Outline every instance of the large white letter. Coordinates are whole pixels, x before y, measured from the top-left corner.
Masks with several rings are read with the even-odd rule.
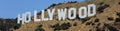
[[[68,18],[71,19],[75,19],[76,17],[76,8],[70,8],[68,11]],[[72,13],[73,11],[73,15]],[[71,15],[72,15],[72,16],[71,17]]]
[[[81,18],[85,18],[87,15],[87,8],[86,7],[83,7],[79,8],[79,17]],[[82,15],[83,13],[84,11],[84,15]],[[82,10],[83,10],[83,11],[82,12]]]
[[[23,13],[21,17],[19,13],[18,16],[17,21],[18,19],[17,23],[20,24],[20,23],[24,24],[24,15]]]
[[[31,13],[30,12],[26,12],[25,14],[25,18],[23,19],[25,19],[25,23],[27,23],[31,21]]]
[[[94,16],[96,13],[96,5],[92,4],[88,5],[88,18],[90,16]],[[92,13],[90,12],[92,11]],[[92,10],[91,9],[92,7]]]
[[[50,20],[53,20],[53,17],[55,9],[52,9],[51,11],[53,12],[50,12],[50,10],[50,9],[47,10],[49,15]]]
[[[37,19],[37,11],[35,9],[34,14],[34,21],[40,21],[42,19]]]
[[[58,15],[60,21],[61,19],[65,20],[66,16],[66,9],[67,11],[66,7],[63,11],[63,9],[59,10],[61,9],[58,9]]]
[[[46,10],[42,10],[42,20],[47,21],[49,19],[47,18],[43,18],[45,17],[44,12]]]

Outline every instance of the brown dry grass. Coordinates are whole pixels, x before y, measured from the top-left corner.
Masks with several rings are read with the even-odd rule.
[[[35,30],[37,27],[38,26],[41,24],[44,26],[42,28],[46,31],[54,31],[54,29],[49,27],[49,25],[53,25],[57,23],[61,24],[65,22],[70,22],[70,24],[74,24],[76,21],[77,25],[78,26],[73,26],[66,30],[59,30],[62,31],[90,31],[88,30],[96,31],[96,27],[99,22],[100,24],[100,26],[98,27],[103,28],[101,27],[105,24],[104,23],[112,25],[113,23],[114,25],[114,20],[112,21],[107,20],[108,17],[113,17],[114,19],[117,18],[116,13],[116,12],[120,12],[120,5],[118,3],[120,0],[105,0],[101,1],[97,0],[93,0],[95,1],[87,2],[75,3],[69,4],[71,3],[63,3],[63,4],[52,7],[50,7],[50,9],[55,8],[57,9],[60,8],[73,7],[78,8],[82,6],[86,6],[86,8],[88,4],[92,4],[92,3],[97,5],[97,8],[100,6],[99,3],[104,2],[104,4],[108,4],[111,6],[105,9],[104,8],[104,12],[99,14],[98,12],[96,15],[96,17],[91,17],[90,20],[89,20],[84,23],[83,23],[77,19],[74,21],[66,19],[63,21],[58,21],[57,19],[58,15],[57,17],[57,12],[55,12],[55,16],[54,20],[50,21],[46,21],[36,22],[31,22],[27,24],[22,25],[19,29],[15,30],[16,31],[35,31]],[[84,25],[88,22],[91,22],[96,24],[94,25]],[[97,23],[96,23],[93,21],[97,18],[99,18],[100,21]],[[47,11],[44,13],[46,13],[46,17],[49,17],[47,15]],[[105,29],[105,31],[110,31],[107,29]],[[39,18],[41,15],[38,15]]]

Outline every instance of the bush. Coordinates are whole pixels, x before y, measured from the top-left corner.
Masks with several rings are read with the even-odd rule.
[[[113,26],[107,24],[103,24],[111,31],[118,31],[120,30],[116,30],[118,29]]]
[[[120,13],[118,11],[116,15],[120,17]]]
[[[65,30],[70,28],[68,27],[71,27],[70,23],[63,23],[61,26],[62,29]]]
[[[115,21],[116,22],[120,22],[120,18],[116,18]]]
[[[118,4],[120,5],[120,1]]]
[[[64,23],[60,25],[58,23],[52,26],[53,29],[54,27],[54,31],[59,30],[64,30],[69,29],[70,26],[71,28],[71,24],[69,23]]]
[[[99,6],[97,10],[99,13],[102,13],[105,8],[109,7],[109,5],[107,4],[102,5],[104,6]]]
[[[97,17],[94,22],[99,22],[99,19]]]
[[[17,29],[20,29],[18,28],[22,25],[21,24],[17,24],[17,20],[15,19],[0,19],[0,23],[1,21],[0,26],[0,30],[3,31],[11,31],[8,29],[12,28]]]
[[[114,19],[111,17],[106,18],[111,21],[112,20]]]
[[[48,9],[57,5],[58,4],[53,4],[51,5],[47,8]]]
[[[82,22],[83,23],[91,19],[88,17],[86,18],[80,19]]]
[[[73,26],[77,26],[77,25],[76,21],[73,25]]]
[[[67,3],[77,3],[77,1],[70,1]]]
[[[42,27],[42,25],[39,25],[35,31],[45,31]]]
[[[45,30],[41,28],[38,28],[34,31],[45,31]]]

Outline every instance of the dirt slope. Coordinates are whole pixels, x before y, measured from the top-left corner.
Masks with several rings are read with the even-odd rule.
[[[78,9],[79,7],[86,6],[86,8],[88,4],[96,4],[97,8],[96,7],[97,11],[97,14],[95,16],[91,17],[90,17],[83,19],[76,18],[75,20],[71,20],[67,19],[60,21],[58,21],[57,11],[56,11],[54,16],[54,20],[50,21],[46,21],[36,22],[31,21],[30,23],[22,25],[19,29],[15,30],[16,31],[34,31],[39,27],[37,26],[43,25],[40,27],[44,30],[42,31],[59,31],[57,30],[62,31],[119,31],[120,29],[119,24],[120,26],[120,21],[119,23],[120,19],[119,17],[120,15],[120,0],[90,0],[92,1],[78,2],[73,2],[65,3],[67,2],[64,3],[53,5],[48,8],[49,9],[57,8],[55,9],[62,8],[68,8],[69,10],[70,7],[74,7]],[[47,11],[45,12],[46,14],[45,18],[46,17],[48,17]],[[38,18],[39,17],[41,16],[39,12]],[[64,25],[64,24],[68,24],[69,25]],[[62,27],[64,26],[67,28]]]

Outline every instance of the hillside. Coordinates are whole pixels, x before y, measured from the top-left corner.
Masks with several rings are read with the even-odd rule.
[[[29,23],[21,25],[22,26],[18,29],[14,31],[119,31],[120,29],[119,25],[120,27],[120,0],[90,0],[92,1],[79,2],[75,1],[71,2],[67,2],[56,4],[54,4],[47,8],[45,9],[51,9],[56,8],[56,9],[60,8],[58,9],[62,8],[66,8],[69,9],[70,7],[74,7],[78,9],[79,7],[86,6],[89,4],[94,4],[98,7],[96,8],[97,10],[97,14],[95,16],[89,17],[82,19],[81,19],[77,17],[77,18],[73,20],[67,19],[60,21],[59,22],[57,17],[59,16],[56,14],[58,12],[55,12],[54,19],[53,21],[48,21],[34,22],[32,21]],[[46,10],[45,14],[46,12],[46,16],[44,17],[48,17],[47,14],[48,16],[47,11],[48,10]],[[41,15],[41,13],[37,13],[39,14],[36,16],[40,17]],[[33,16],[32,19],[33,21]]]
[[[18,29],[20,29],[18,28],[22,25],[21,24],[17,24],[17,20],[15,19],[6,19],[0,18],[0,31],[12,31]]]

